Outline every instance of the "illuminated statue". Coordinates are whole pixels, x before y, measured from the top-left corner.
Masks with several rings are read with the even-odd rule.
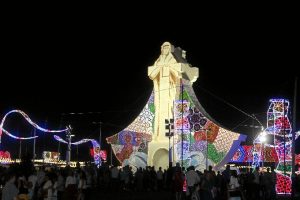
[[[151,80],[153,80],[154,86],[154,95],[155,109],[156,113],[155,117],[154,140],[167,140],[167,137],[165,137],[165,119],[173,118],[173,106],[176,94],[176,90],[180,87],[180,82],[183,73],[187,74],[186,78],[192,83],[198,78],[198,68],[191,68],[187,63],[185,59],[185,52],[178,48],[176,48],[176,53],[173,45],[166,41],[161,47],[161,54],[153,66],[148,67],[148,75]],[[177,60],[175,59],[177,56]]]
[[[168,166],[168,150],[169,148],[168,137],[165,136],[166,131],[165,126],[165,120],[168,119],[174,118],[173,114],[174,112],[174,103],[178,89],[180,90],[181,80],[184,77],[191,85],[198,77],[198,68],[191,68],[185,59],[185,51],[183,51],[179,48],[176,48],[168,42],[165,42],[161,47],[161,54],[154,64],[153,66],[148,67],[148,75],[151,80],[153,80],[154,86],[154,100],[155,108],[154,131],[153,140],[149,143],[148,156],[148,165],[155,165],[164,167]]]
[[[129,165],[136,169],[137,167],[155,166],[156,170],[160,167],[166,169],[169,164],[169,157],[173,164],[180,162],[186,167],[192,165],[199,170],[203,170],[207,164],[211,165],[218,169],[226,164],[236,151],[240,144],[240,142],[245,140],[245,136],[225,129],[216,123],[205,111],[198,100],[193,90],[192,85],[198,78],[198,68],[192,67],[185,59],[186,55],[184,51],[178,47],[176,48],[168,42],[164,42],[161,47],[161,53],[158,59],[154,63],[154,65],[148,67],[148,76],[153,81],[154,89],[146,105],[139,115],[128,127],[116,134],[107,138],[107,142],[112,145],[112,148],[117,158],[123,166]],[[174,119],[174,135],[171,143],[166,135],[166,125],[164,121]]]

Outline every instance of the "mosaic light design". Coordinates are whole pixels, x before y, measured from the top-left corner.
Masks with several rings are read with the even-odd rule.
[[[231,162],[248,162],[252,163],[253,159],[253,146],[251,145],[242,145],[244,146],[240,146],[238,150],[236,152],[231,160]]]
[[[79,145],[84,143],[91,142],[93,146],[93,153],[94,161],[96,166],[100,166],[101,164],[100,147],[99,143],[96,140],[92,139],[82,139],[82,140],[75,142],[70,143],[73,145]],[[60,137],[56,135],[54,135],[54,139],[62,143],[68,144],[69,143]]]
[[[241,141],[245,141],[246,136],[224,129],[216,123],[212,121],[210,116],[203,109],[196,96],[190,83],[183,81],[184,86],[183,97],[179,87],[178,86],[176,94],[178,94],[177,99],[174,103],[174,126],[175,130],[174,139],[174,148],[175,162],[183,163],[185,167],[192,165],[201,170],[205,169],[206,155],[208,156],[208,165],[211,165],[218,169],[224,166],[224,164],[228,163],[238,148]],[[152,94],[140,115],[126,128],[122,131],[110,137],[106,138],[107,142],[112,145],[112,149],[120,163],[124,166],[126,165],[130,165],[137,168],[147,166],[148,143],[151,141],[153,133],[155,109],[154,106],[154,95]],[[182,143],[183,145],[183,157],[181,153]],[[183,133],[183,140],[181,137],[181,133]]]
[[[106,138],[107,142],[112,145],[112,149],[118,160],[123,166],[130,165],[137,168],[142,166],[143,168],[147,166],[147,162],[148,144],[152,139],[153,130],[154,124],[154,115],[155,111],[154,104],[154,96],[153,91],[146,105],[142,111],[139,115],[128,127],[116,134],[110,137]]]
[[[18,113],[22,115],[27,122],[37,129],[41,131],[46,132],[54,133],[63,132],[67,131],[67,129],[57,130],[52,130],[43,128],[38,125],[32,121],[26,113],[20,110],[13,110],[7,113],[6,113],[1,122],[0,127],[0,142],[1,144],[1,140],[2,132],[3,132],[9,136],[15,139],[23,140],[27,140],[36,138],[39,136],[29,137],[19,137],[14,135],[3,128],[4,124],[5,121],[8,116],[13,113]]]
[[[211,117],[207,114],[199,102],[194,92],[192,87],[187,81],[183,81],[183,95],[179,87],[177,93],[178,94],[177,99],[174,103],[175,139],[175,151],[176,159],[175,161],[180,163],[183,161],[184,166],[187,167],[191,165],[195,166],[197,170],[202,170],[206,168],[206,157],[208,157],[208,165],[212,165],[216,170],[230,161],[230,159],[239,147],[241,141],[245,141],[246,136],[230,131],[222,127],[213,121]],[[182,143],[183,145],[183,157],[182,154]],[[183,135],[183,139],[181,139],[181,135]]]
[[[253,145],[243,145],[242,147],[241,145],[234,155],[230,162],[239,163],[252,163],[253,161]],[[263,149],[264,152],[262,153],[263,157],[257,158],[258,160],[266,162],[278,162],[278,159],[277,154],[274,147],[265,146]]]

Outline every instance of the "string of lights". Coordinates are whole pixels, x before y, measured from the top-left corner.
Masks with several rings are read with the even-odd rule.
[[[20,110],[12,110],[7,113],[6,113],[1,122],[0,127],[0,143],[1,141],[2,132],[3,132],[9,136],[15,139],[22,140],[27,140],[36,138],[39,136],[27,137],[20,137],[16,136],[3,128],[6,118],[11,114],[16,113],[21,114],[27,122],[33,126],[35,128],[43,132],[56,133],[63,132],[67,131],[67,127],[66,129],[56,130],[46,129],[40,126],[31,120],[31,118],[24,112]]]
[[[253,115],[249,114],[236,106],[235,106],[223,99],[217,96],[211,92],[199,86],[196,86],[205,92],[209,94],[213,97],[229,106],[233,108],[247,116],[255,120],[262,126],[263,126],[261,122],[257,119],[255,115]]]
[[[84,143],[91,142],[93,146],[93,151],[94,151],[93,155],[94,157],[94,161],[97,166],[100,166],[101,161],[100,157],[101,159],[100,150],[100,146],[98,142],[96,140],[92,139],[83,139],[81,140],[76,142],[70,143],[73,145],[79,145]],[[63,143],[67,144],[69,143],[60,137],[56,135],[54,135],[54,139],[58,141]]]

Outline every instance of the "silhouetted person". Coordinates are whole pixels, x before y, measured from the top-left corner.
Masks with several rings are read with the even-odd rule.
[[[274,167],[271,167],[271,175],[272,179],[271,186],[271,199],[276,199],[276,188],[277,176],[275,170],[274,172]]]

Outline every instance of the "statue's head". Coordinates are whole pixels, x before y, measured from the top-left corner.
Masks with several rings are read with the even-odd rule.
[[[174,51],[174,46],[170,44],[172,43],[168,42],[164,42],[161,47],[161,55],[167,55],[172,52]]]

